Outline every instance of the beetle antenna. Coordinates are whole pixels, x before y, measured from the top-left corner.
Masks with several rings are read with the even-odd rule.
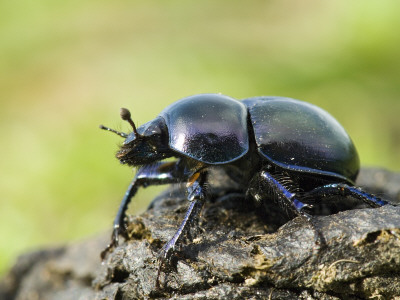
[[[132,126],[134,134],[137,136],[139,136],[138,131],[137,133],[136,127],[131,117],[131,114],[129,110],[125,108],[121,108],[120,111],[120,115],[123,120],[128,121],[131,126]]]
[[[104,126],[105,125],[100,125],[99,128],[101,129],[110,131],[124,138],[127,138],[128,134],[127,134],[123,132],[117,131],[108,127]]]

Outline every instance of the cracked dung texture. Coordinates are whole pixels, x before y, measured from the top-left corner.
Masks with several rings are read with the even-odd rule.
[[[152,204],[150,209],[141,215],[129,217],[129,240],[123,243],[107,256],[102,265],[98,256],[109,240],[109,234],[68,246],[41,250],[23,255],[0,283],[0,299],[120,299],[155,298],[192,299],[356,299],[364,298],[389,299],[400,295],[400,207],[388,206],[376,209],[362,208],[314,218],[315,225],[325,241],[325,246],[315,244],[315,234],[308,224],[297,218],[290,220],[280,211],[278,205],[270,205],[265,213],[254,213],[262,210],[245,204],[241,195],[233,194],[228,196],[223,194],[224,187],[218,183],[227,182],[216,175],[213,192],[216,200],[205,205],[193,242],[182,244],[169,269],[165,268],[161,275],[162,289],[155,289],[155,282],[158,268],[157,255],[161,247],[175,233],[188,205],[180,189],[173,188],[159,196]],[[395,203],[400,203],[400,174],[377,169],[366,169],[361,172],[358,183],[370,191],[378,194]]]

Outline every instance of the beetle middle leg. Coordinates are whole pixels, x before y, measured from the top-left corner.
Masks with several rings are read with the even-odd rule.
[[[306,212],[306,209],[309,209],[313,206],[306,204],[299,200],[299,198],[295,192],[291,191],[290,187],[282,183],[270,173],[266,171],[261,171],[256,179],[259,183],[261,188],[259,191],[253,191],[252,196],[256,198],[264,198],[263,194],[267,188],[271,191],[276,198],[279,203],[280,204],[305,220],[311,227],[315,234],[315,243],[318,245],[324,245],[324,238],[316,228],[313,222],[312,217],[309,213]]]
[[[179,165],[179,160],[174,162],[158,163],[142,166],[137,172],[134,178],[128,188],[122,200],[113,224],[113,229],[110,243],[101,253],[101,258],[104,259],[106,255],[110,250],[118,245],[119,241],[119,235],[126,236],[126,230],[125,221],[126,211],[131,200],[140,187],[146,187],[150,185],[157,185],[175,183],[182,181],[185,177],[184,170],[181,169]]]
[[[264,190],[268,187],[272,192],[277,199],[278,202],[286,208],[290,209],[291,211],[300,216],[308,221],[311,221],[311,216],[304,210],[310,207],[310,205],[304,203],[299,200],[295,192],[291,192],[290,187],[282,183],[277,179],[273,175],[266,171],[262,171],[258,176],[257,180],[259,181],[261,188],[258,192],[254,193],[253,192],[253,196],[262,197],[262,195],[265,191]]]
[[[160,286],[159,281],[161,271],[165,263],[167,263],[171,256],[176,246],[184,235],[189,233],[190,227],[197,219],[201,211],[205,201],[206,196],[205,193],[205,187],[207,175],[207,171],[203,170],[194,173],[189,179],[186,187],[188,193],[187,198],[190,202],[189,207],[181,224],[176,232],[172,238],[165,244],[160,253],[159,258],[160,262],[156,280],[156,286],[159,287]]]

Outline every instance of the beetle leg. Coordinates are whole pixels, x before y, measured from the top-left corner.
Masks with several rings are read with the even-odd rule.
[[[126,214],[125,213],[132,198],[136,193],[139,187],[146,187],[150,185],[157,185],[175,183],[180,182],[185,176],[179,168],[179,161],[174,161],[176,162],[158,163],[143,166],[139,169],[127,190],[122,200],[113,224],[113,229],[110,244],[101,253],[101,258],[104,259],[107,253],[113,248],[118,245],[119,239],[119,235],[126,235],[125,218]]]
[[[261,182],[267,185],[273,192],[278,199],[282,204],[290,209],[296,214],[306,220],[314,232],[315,244],[318,245],[324,245],[325,243],[324,238],[316,228],[313,222],[311,215],[304,211],[305,208],[309,208],[312,206],[302,202],[296,197],[296,193],[291,192],[288,188],[268,172],[263,170],[260,174],[260,178]]]
[[[304,197],[320,198],[324,198],[334,196],[349,196],[361,200],[372,207],[380,207],[390,203],[377,197],[372,194],[368,193],[357,187],[351,186],[347,184],[341,183],[335,183],[333,184],[328,184],[314,189],[307,193]]]
[[[260,175],[260,179],[269,186],[277,197],[278,197],[278,201],[281,201],[283,205],[289,208],[293,211],[298,215],[304,217],[307,221],[311,221],[311,216],[303,210],[310,206],[304,203],[297,199],[296,194],[292,192],[286,187],[276,179],[267,171],[262,171]]]
[[[162,268],[165,262],[167,262],[175,248],[177,244],[184,235],[189,233],[190,225],[194,223],[197,219],[200,213],[202,208],[205,201],[205,185],[207,173],[203,170],[200,172],[195,172],[189,179],[187,185],[187,190],[188,194],[187,198],[190,202],[189,207],[178,229],[174,235],[163,247],[160,253],[159,258],[160,263],[157,276],[156,283],[157,287],[159,287],[159,279]]]

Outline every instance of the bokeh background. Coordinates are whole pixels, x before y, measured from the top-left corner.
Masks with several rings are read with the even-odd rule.
[[[134,173],[130,168],[120,165],[113,156],[122,138],[98,129],[100,123],[128,132],[129,126],[119,118],[119,107],[130,108],[134,119],[139,125],[153,118],[168,104],[180,98],[197,93],[218,92],[238,98],[261,95],[279,95],[306,100],[326,109],[342,123],[357,145],[363,165],[380,166],[397,172],[400,168],[400,17],[400,2],[391,0],[369,1],[323,1],[317,0],[289,1],[285,0],[257,1],[208,0],[200,1],[116,1],[93,0],[75,1],[0,1],[0,131],[1,135],[0,158],[0,275],[7,269],[19,253],[47,245],[56,245],[81,239],[109,230],[120,200]],[[159,188],[139,192],[131,205],[130,212],[142,212]]]

